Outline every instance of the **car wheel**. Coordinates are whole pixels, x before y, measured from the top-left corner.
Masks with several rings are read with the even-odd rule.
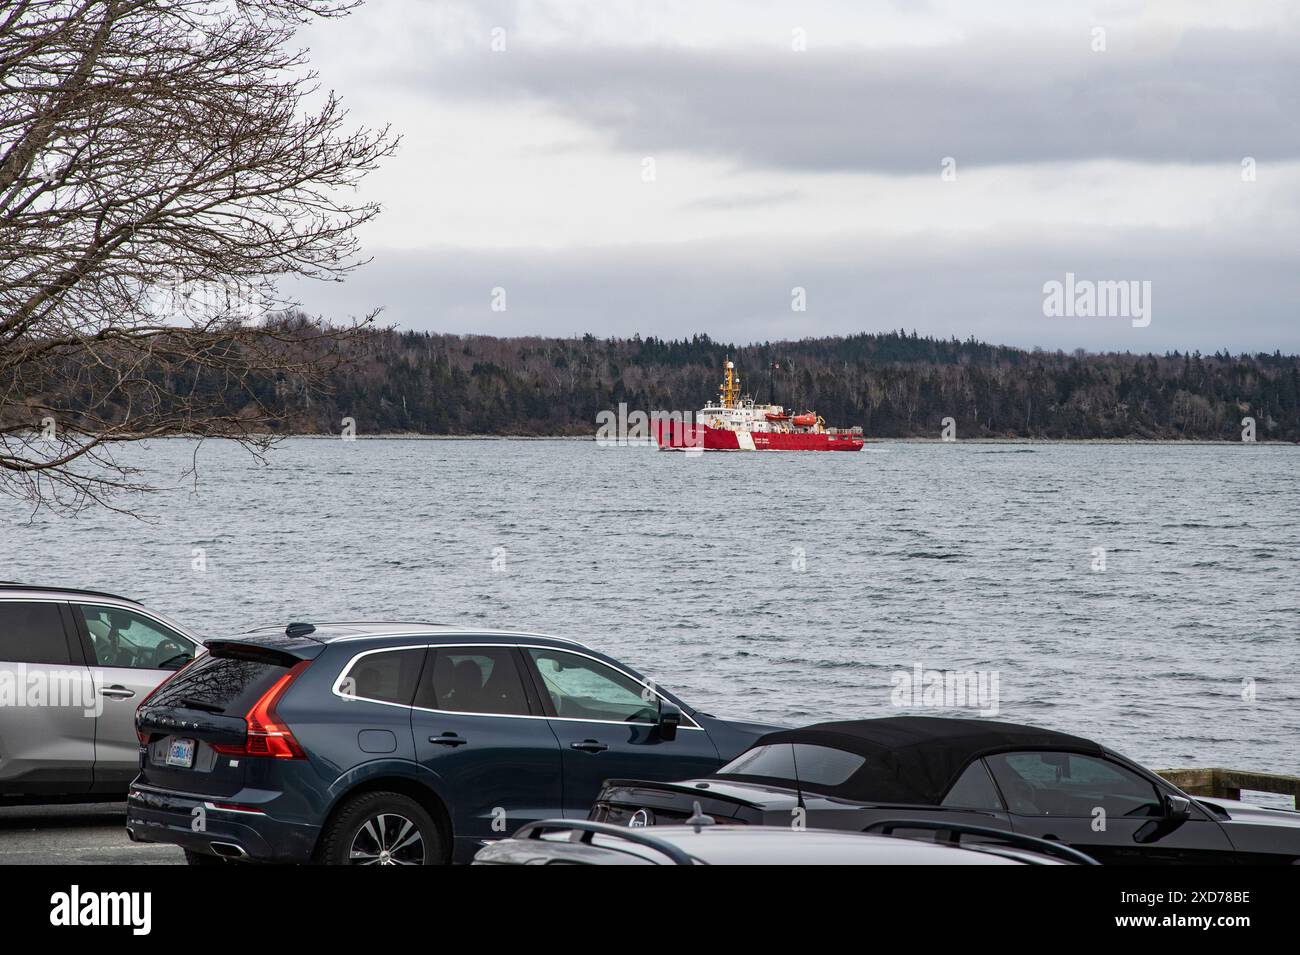
[[[375,792],[360,795],[348,801],[336,814],[323,833],[317,860],[324,865],[435,865],[443,862],[442,841],[436,824],[428,812],[410,797],[393,792]]]
[[[186,864],[190,866],[220,866],[230,864],[225,860],[215,855],[184,849],[184,855]]]

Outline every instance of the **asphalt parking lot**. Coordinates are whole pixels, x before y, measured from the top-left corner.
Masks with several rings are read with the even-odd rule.
[[[71,805],[0,807],[0,865],[39,864],[83,865],[160,865],[183,864],[184,858],[179,848],[166,845],[139,844],[129,841],[124,830],[125,802]]]

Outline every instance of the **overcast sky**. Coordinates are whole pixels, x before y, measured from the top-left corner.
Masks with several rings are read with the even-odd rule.
[[[1300,7],[1294,2],[868,2],[654,2],[371,0],[349,19],[315,25],[303,36],[324,84],[340,92],[358,124],[393,124],[403,146],[363,187],[385,212],[361,234],[371,262],[343,283],[292,288],[309,311],[339,318],[378,306],[400,328],[488,334],[708,335],[739,342],[905,328],[1029,347],[1163,351],[1168,349],[1300,351]],[[1150,324],[1137,328],[1129,317],[1045,317],[1043,285],[1069,273],[1079,281],[1150,281]],[[794,288],[805,289],[806,310],[792,310]]]

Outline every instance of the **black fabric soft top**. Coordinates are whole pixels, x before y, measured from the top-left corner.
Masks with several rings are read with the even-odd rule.
[[[1061,750],[1097,755],[1104,751],[1100,745],[1084,738],[1023,725],[970,719],[904,716],[852,721],[828,722],[767,734],[754,743],[753,747],[785,743],[798,743],[830,747],[859,755],[867,761],[841,785],[818,788],[821,792],[857,801],[937,805],[964,769],[976,757],[1016,750]]]

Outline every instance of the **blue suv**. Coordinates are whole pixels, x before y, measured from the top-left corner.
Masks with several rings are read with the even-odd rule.
[[[222,864],[230,860],[285,863],[362,864],[438,864],[469,861],[485,843],[508,836],[525,824],[558,817],[584,819],[606,778],[673,780],[705,775],[737,755],[772,726],[720,720],[695,710],[629,668],[576,642],[540,635],[410,624],[347,623],[327,625],[295,624],[205,643],[209,650],[149,694],[136,713],[141,769],[129,792],[127,831],[132,840],[179,844],[190,864]]]

